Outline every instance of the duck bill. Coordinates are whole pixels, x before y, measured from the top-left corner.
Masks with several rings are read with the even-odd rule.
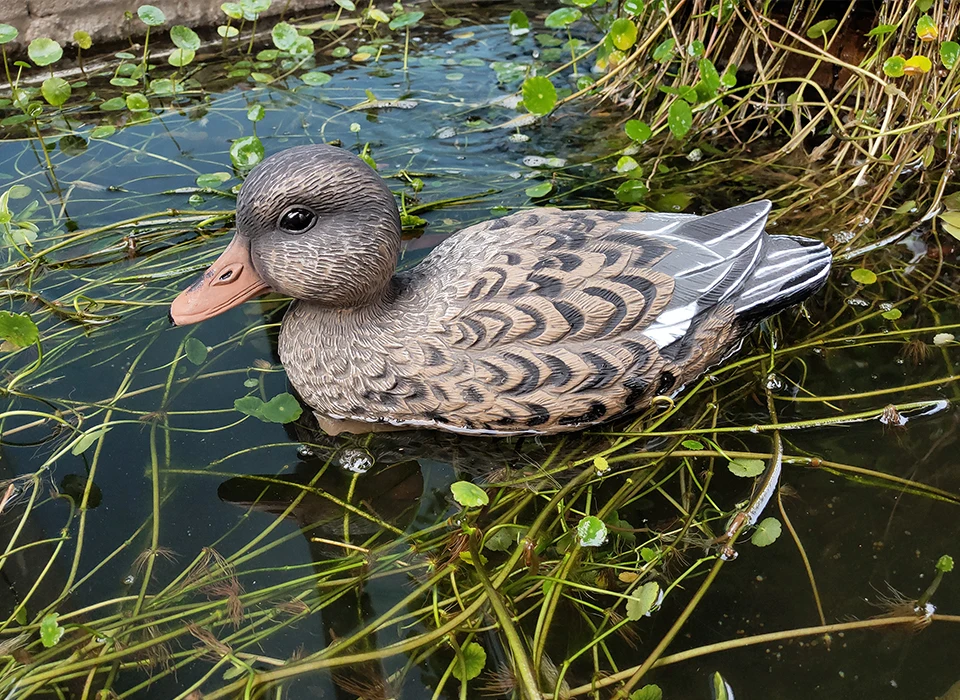
[[[239,305],[245,301],[269,292],[270,288],[253,267],[249,241],[236,234],[228,246],[219,257],[192,286],[180,293],[171,305],[170,315],[175,325],[187,325],[208,319]]]

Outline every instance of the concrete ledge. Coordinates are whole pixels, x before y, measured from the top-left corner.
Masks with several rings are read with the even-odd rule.
[[[22,51],[30,41],[39,37],[48,37],[66,46],[74,44],[73,35],[76,31],[86,31],[93,39],[95,53],[97,43],[112,43],[131,37],[143,37],[146,26],[135,16],[139,5],[151,4],[161,9],[167,18],[166,25],[153,29],[165,33],[170,26],[181,24],[194,28],[223,24],[227,18],[220,9],[222,0],[0,0],[0,21],[14,26],[21,32],[16,41],[6,47],[14,52]],[[260,16],[265,18],[276,17],[282,13],[288,15],[331,6],[333,0],[275,0],[270,8]],[[126,11],[133,14],[133,20],[124,19]]]

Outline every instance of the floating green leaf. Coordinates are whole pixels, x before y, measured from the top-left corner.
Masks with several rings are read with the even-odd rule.
[[[525,194],[532,199],[545,197],[551,193],[554,187],[552,182],[548,181],[531,186],[525,189]]]
[[[579,521],[576,531],[577,539],[580,545],[584,547],[600,547],[607,539],[607,528],[604,522],[595,516],[586,516]]]
[[[625,13],[636,16],[642,13],[644,9],[644,0],[625,0],[622,5],[622,9]]]
[[[701,442],[691,439],[685,440],[680,444],[685,448],[691,450],[703,450],[704,446]]]
[[[629,138],[640,143],[647,141],[652,135],[652,129],[644,122],[636,119],[632,119],[627,121],[624,127],[625,132]]]
[[[150,80],[150,90],[153,94],[164,96],[173,94],[175,91],[176,84],[173,80],[165,78],[158,79]]]
[[[888,320],[895,321],[902,317],[902,313],[900,309],[893,308],[895,309],[889,309],[881,313],[882,317]]]
[[[862,285],[870,285],[877,282],[877,275],[871,270],[864,268],[856,268],[851,273],[852,279]]]
[[[548,15],[544,21],[545,26],[552,29],[562,29],[582,18],[582,13],[577,8],[561,7]]]
[[[552,111],[557,101],[557,93],[555,87],[547,77],[535,76],[526,79],[523,84],[522,89],[523,104],[530,113],[541,116],[548,114]]]
[[[127,108],[131,111],[144,111],[149,109],[149,101],[142,93],[136,92],[126,96],[125,100]]]
[[[624,51],[628,50],[635,44],[637,37],[637,26],[632,20],[625,18],[621,18],[614,21],[610,28],[609,34],[614,45],[618,49]]]
[[[200,48],[201,42],[199,37],[196,32],[188,27],[181,25],[174,25],[170,31],[170,37],[175,46],[181,49],[195,51]]]
[[[59,43],[49,38],[42,37],[32,40],[28,47],[28,55],[32,62],[38,66],[43,67],[54,63],[62,57],[62,48]]]
[[[279,49],[283,51],[289,51],[294,45],[300,37],[298,30],[288,23],[284,22],[279,22],[272,29],[271,34],[274,45]]]
[[[111,85],[124,88],[133,87],[139,85],[140,81],[132,78],[126,77],[114,77],[109,81]]]
[[[654,684],[648,684],[638,690],[631,693],[629,700],[662,700],[663,696],[661,688]]]
[[[239,32],[238,28],[231,25],[217,25],[217,31],[218,35],[224,38],[232,38],[238,36]]]
[[[424,13],[420,11],[413,11],[403,13],[392,19],[388,25],[391,30],[395,30],[411,26],[417,23],[424,17]]]
[[[63,105],[70,96],[71,92],[71,86],[67,81],[59,77],[52,77],[45,79],[41,87],[41,91],[44,98],[51,105],[57,107]]]
[[[50,648],[56,646],[60,641],[65,631],[63,627],[58,624],[59,613],[49,613],[42,618],[40,626],[40,634],[42,643],[45,648]]]
[[[648,614],[657,603],[660,596],[660,592],[659,585],[655,582],[650,581],[641,586],[631,595],[626,604],[626,613],[629,620],[636,621]]]
[[[352,0],[335,0],[336,4],[349,12],[355,11],[356,6]]]
[[[457,481],[450,485],[451,492],[455,501],[466,508],[486,506],[489,502],[489,498],[487,494],[484,490],[472,483],[467,481]]]
[[[615,195],[618,201],[625,203],[637,203],[643,201],[648,193],[648,189],[642,182],[632,179],[624,182],[615,190]]]
[[[6,44],[15,39],[19,33],[17,29],[11,25],[3,23],[0,23],[0,44]]]
[[[814,24],[807,30],[806,34],[808,38],[823,38],[838,25],[838,20],[832,18],[819,21]]]
[[[39,339],[39,331],[36,325],[28,315],[4,311],[0,311],[0,338],[18,347],[25,347],[35,344]]]
[[[521,36],[529,33],[530,29],[529,19],[522,10],[514,9],[509,16],[508,23],[509,31],[512,36]]]
[[[261,121],[265,115],[265,110],[261,104],[254,104],[249,107],[246,115],[248,120],[255,123]]]
[[[693,119],[691,107],[685,100],[675,100],[670,106],[668,113],[668,125],[670,130],[676,138],[680,139],[684,138],[691,128]]]
[[[100,103],[100,109],[104,111],[117,111],[126,109],[126,100],[122,97],[115,97]]]
[[[782,526],[778,519],[769,516],[759,523],[751,536],[751,543],[759,547],[764,547],[770,545],[778,539],[782,531]]]
[[[197,187],[208,188],[217,188],[230,179],[233,176],[229,173],[220,171],[222,172],[207,173],[199,175],[196,180]]]
[[[264,159],[265,152],[264,147],[258,136],[249,136],[237,139],[232,142],[230,149],[230,155],[232,163],[238,168],[244,169],[251,168]]]
[[[472,642],[461,648],[462,664],[458,660],[454,664],[452,671],[453,676],[462,682],[466,682],[480,675],[484,668],[486,663],[486,653],[482,646],[476,642]]]
[[[765,463],[761,459],[739,458],[731,460],[728,464],[728,469],[735,475],[741,477],[754,477],[762,473],[765,468]]]
[[[312,71],[301,75],[300,78],[305,84],[312,86],[321,86],[331,81],[332,77],[327,73],[319,71]]]
[[[615,167],[615,171],[622,174],[628,173],[639,168],[638,162],[632,156],[621,156],[618,161]]]
[[[712,96],[716,94],[721,84],[721,78],[713,62],[708,59],[701,59],[698,63],[698,68],[703,81]]]
[[[168,62],[175,67],[182,67],[190,64],[195,59],[195,51],[189,49],[177,48],[168,56]]]
[[[193,365],[200,365],[206,360],[208,353],[208,347],[201,341],[195,337],[191,337],[184,343],[184,351],[187,358]]]
[[[162,10],[152,5],[142,5],[137,10],[137,14],[141,21],[148,26],[158,26],[163,24],[167,20]]]
[[[284,392],[274,397],[265,403],[260,398],[253,396],[242,397],[234,402],[234,408],[238,411],[266,422],[277,423],[287,423],[297,420],[302,413],[302,408],[299,403],[291,394]]]

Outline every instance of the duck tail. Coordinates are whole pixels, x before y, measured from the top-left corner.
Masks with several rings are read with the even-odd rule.
[[[740,318],[749,321],[759,321],[805,299],[824,285],[831,269],[832,255],[828,247],[819,241],[808,238],[784,235],[766,235],[757,264],[734,301],[735,311]]]

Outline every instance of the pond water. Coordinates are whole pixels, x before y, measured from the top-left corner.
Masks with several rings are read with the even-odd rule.
[[[454,636],[429,635],[484,593],[458,535],[461,510],[449,491],[457,479],[504,485],[498,511],[475,524],[528,527],[544,513],[538,567],[522,562],[506,580],[495,580],[517,540],[484,551],[491,576],[519,615],[518,632],[563,671],[571,688],[640,664],[669,630],[714,563],[705,547],[753,484],[681,440],[715,440],[726,452],[770,455],[771,434],[763,387],[770,368],[782,378],[776,401],[785,448],[783,507],[804,547],[828,624],[880,616],[883,597],[920,597],[941,554],[955,554],[960,464],[956,444],[954,345],[934,346],[933,336],[959,325],[953,266],[900,245],[869,257],[882,282],[860,287],[841,264],[825,292],[753,333],[734,366],[692,389],[669,416],[653,410],[642,418],[658,434],[637,439],[605,434],[525,441],[466,440],[431,434],[328,439],[300,424],[265,423],[234,410],[234,400],[250,394],[266,400],[289,390],[275,348],[284,302],[268,297],[194,327],[172,328],[166,310],[176,293],[221,251],[231,232],[224,223],[232,198],[195,190],[199,174],[228,172],[222,191],[240,182],[230,167],[229,142],[254,133],[247,109],[260,103],[266,116],[254,127],[268,154],[296,144],[336,140],[357,152],[364,146],[425,228],[411,231],[401,264],[412,265],[447,235],[476,221],[533,204],[524,190],[536,183],[554,181],[563,206],[622,207],[613,196],[617,152],[626,146],[620,104],[577,102],[535,127],[495,129],[519,113],[500,101],[516,93],[521,66],[539,49],[533,37],[512,38],[503,24],[512,4],[449,12],[463,22],[450,28],[435,9],[412,31],[407,71],[398,34],[375,61],[318,53],[318,68],[333,76],[328,84],[310,87],[293,79],[266,85],[241,81],[135,124],[110,117],[121,128],[101,140],[88,137],[105,116],[93,107],[76,108],[60,126],[86,136],[86,145],[52,152],[58,190],[52,185],[36,142],[13,128],[0,144],[0,188],[26,184],[39,202],[41,260],[28,275],[6,248],[7,309],[30,312],[41,328],[44,358],[33,372],[34,349],[8,353],[0,483],[18,476],[16,497],[0,515],[0,544],[9,552],[0,573],[0,643],[20,633],[15,612],[23,606],[31,635],[27,656],[0,657],[0,692],[9,698],[59,682],[65,693],[84,698],[107,686],[122,697],[239,696],[249,668],[276,673],[292,658],[318,661],[313,669],[274,676],[286,698],[391,697],[375,688],[389,684],[404,698],[448,697],[507,696],[488,675],[472,680],[464,695],[453,670],[459,649],[483,648],[488,672],[511,657],[494,612],[467,615]],[[666,698],[710,698],[710,676],[718,670],[741,698],[936,698],[960,678],[954,661],[960,635],[948,620],[915,633],[896,627],[782,638],[655,667],[640,683],[658,683]],[[785,529],[781,537],[765,548],[743,539],[666,653],[821,624],[802,555]],[[686,158],[676,152],[650,193],[681,193],[686,211],[704,212],[763,194],[764,173],[745,175]],[[604,593],[629,591],[649,552],[671,552],[644,577],[670,592],[652,615],[622,624],[623,602]],[[569,528],[613,498],[620,498],[607,545],[571,558]],[[545,511],[548,501],[604,449],[614,469]],[[67,630],[59,648],[45,650],[35,635],[39,618],[56,611]],[[933,602],[946,613],[960,607],[960,587],[948,573]],[[544,624],[543,577],[573,582],[567,586]],[[674,539],[709,477],[708,501],[676,551]],[[406,101],[411,105],[353,109],[371,97]],[[777,231],[829,237],[837,231],[799,230],[785,222]],[[904,426],[884,414],[888,404],[900,404]],[[881,317],[884,302],[902,310],[899,321]],[[347,656],[356,663],[333,668],[323,660]],[[596,647],[593,633],[612,629],[618,630]],[[765,514],[784,521],[775,498]],[[224,70],[205,67],[212,85]],[[352,53],[364,41],[348,36]]]

